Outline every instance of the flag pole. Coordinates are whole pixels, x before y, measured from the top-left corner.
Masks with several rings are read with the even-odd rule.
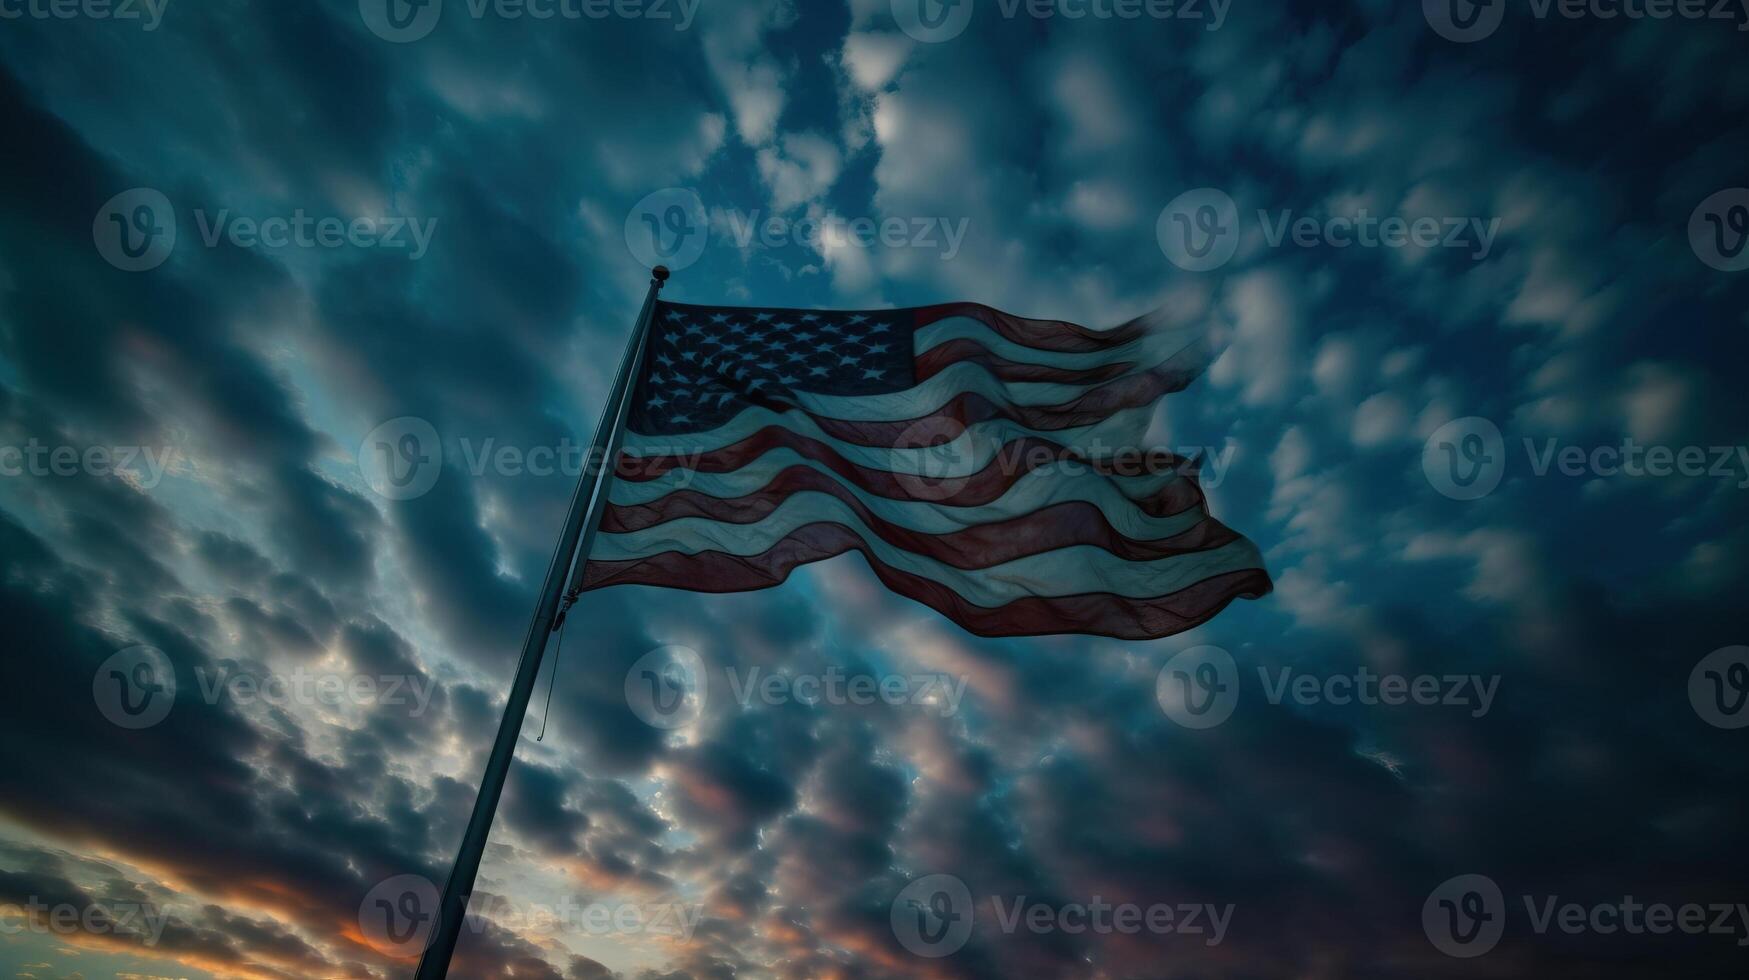
[[[566,590],[554,629],[563,624],[566,615],[584,588],[588,556],[600,523],[601,514],[605,508],[614,476],[614,466],[604,464],[601,474],[588,501],[569,587]],[[605,427],[609,434],[601,455],[602,460],[617,460],[624,433],[625,423],[630,411],[631,400],[628,396],[620,402],[617,415],[610,419],[605,412],[597,427],[598,433]],[[660,290],[660,280],[666,280],[668,273],[665,267],[658,266],[656,272],[660,278],[651,282],[654,289]]]
[[[670,272],[665,266],[655,266],[641,312],[628,343],[571,500],[563,530],[556,547],[525,640],[513,684],[461,846],[442,893],[437,920],[415,974],[415,980],[444,980],[465,919],[466,909],[544,655],[544,649],[557,616],[568,571],[574,560],[580,568],[587,556],[578,539],[589,540],[601,509],[595,501],[606,498],[598,489],[611,467],[627,413],[629,394],[642,361],[658,295]]]

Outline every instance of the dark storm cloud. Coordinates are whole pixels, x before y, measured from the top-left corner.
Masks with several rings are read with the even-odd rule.
[[[567,808],[565,797],[568,782],[560,773],[532,765],[525,765],[518,770],[508,784],[502,812],[507,824],[532,843],[551,854],[562,855],[574,852],[578,844],[578,836],[586,826],[589,819],[583,814]]]
[[[134,617],[132,640],[161,648],[175,666],[180,696],[167,718],[153,728],[129,732],[101,716],[89,693],[98,665],[126,643],[80,625],[90,614],[61,590],[80,577],[44,554],[23,530],[7,522],[0,529],[8,542],[6,580],[16,584],[24,576],[47,585],[47,593],[9,584],[1,598],[8,620],[36,639],[40,654],[18,659],[15,685],[7,685],[4,739],[18,749],[4,776],[6,812],[12,818],[84,843],[119,849],[136,860],[177,869],[177,876],[211,894],[278,907],[295,895],[284,911],[303,917],[350,890],[355,879],[338,855],[312,860],[316,839],[347,840],[355,858],[364,859],[376,848],[363,842],[362,831],[384,843],[371,862],[379,868],[413,865],[406,853],[387,845],[388,830],[369,831],[376,821],[344,808],[323,813],[285,806],[293,799],[256,782],[254,764],[272,746],[224,704],[210,704],[197,697],[196,669],[211,666],[197,641],[146,617]],[[169,798],[151,788],[171,771],[199,792]],[[300,784],[309,784],[308,774],[280,770]],[[28,567],[20,561],[35,552],[38,560]],[[320,764],[305,761],[312,773],[324,771]],[[66,758],[83,759],[77,767],[66,765]],[[323,787],[356,793],[357,787]]]
[[[272,564],[250,545],[217,532],[205,531],[198,536],[195,553],[213,572],[228,581],[243,585],[254,585],[272,573]]]
[[[732,744],[716,743],[694,752],[675,753],[666,763],[683,818],[695,829],[721,841],[727,849],[750,848],[761,825],[793,805],[793,788],[778,774],[757,765]]]
[[[60,692],[7,711],[8,742],[32,754],[31,764],[8,767],[6,801],[10,817],[122,851],[213,897],[274,909],[322,937],[356,916],[358,901],[372,880],[412,870],[442,880],[424,854],[448,849],[469,799],[465,785],[439,780],[434,799],[393,772],[382,746],[410,747],[406,729],[373,717],[374,738],[344,737],[346,769],[316,761],[289,713],[270,710],[266,735],[224,703],[202,704],[196,672],[237,666],[210,653],[217,612],[237,634],[226,638],[262,666],[284,654],[313,657],[349,615],[299,574],[279,571],[253,545],[208,531],[190,549],[235,592],[206,612],[172,600],[161,610],[197,633],[186,633],[153,613],[154,599],[183,589],[164,561],[182,550],[178,522],[125,483],[82,478],[52,487],[67,547],[133,597],[119,611],[139,640],[159,646],[177,665],[183,698],[167,722],[131,739],[96,716],[89,696],[91,670],[124,642],[77,625],[92,619],[91,594],[102,579],[54,560],[31,533],[8,521],[8,559],[32,564],[9,569],[8,582],[40,585],[7,593],[8,616],[45,651],[12,689],[18,695]],[[191,251],[157,277],[127,277],[105,266],[89,246],[89,217],[106,197],[140,179],[102,163],[62,122],[37,111],[10,75],[4,79],[5,125],[31,156],[8,156],[8,186],[17,197],[4,231],[8,355],[26,389],[5,392],[19,434],[62,443],[46,412],[65,412],[115,439],[195,440],[183,448],[288,564],[332,589],[369,580],[366,543],[377,523],[375,507],[312,469],[332,447],[304,424],[281,376],[230,325],[287,297],[284,275],[252,253]],[[281,141],[275,159],[315,171],[354,168],[370,156],[382,130],[357,110],[358,42],[306,7],[206,32],[213,58],[251,72],[281,100],[286,73],[299,97],[344,102],[349,112],[317,114],[353,126]],[[361,670],[422,676],[411,651],[378,620],[345,625],[342,644]],[[475,540],[483,571],[470,583],[455,571],[464,551],[418,553],[415,564],[456,585],[434,604],[482,609],[483,587],[497,581],[493,543]],[[562,325],[549,275],[539,281],[505,282],[504,302],[461,312],[497,324],[519,303],[536,301],[524,318],[549,333]],[[552,975],[519,940],[491,933],[472,942],[463,959],[482,975],[503,962],[519,976]],[[289,963],[287,975],[318,969],[286,959],[294,950],[263,941],[258,920],[212,914],[211,926],[253,949],[254,964]],[[459,516],[412,528],[420,542],[453,542],[475,523],[476,498],[464,492]],[[482,401],[530,389],[535,360],[511,358]],[[481,651],[514,642],[507,629],[457,635],[459,648]],[[171,376],[171,419],[143,397],[140,381]],[[483,212],[484,255],[503,257],[507,240]],[[458,360],[477,371],[500,346],[482,338]],[[244,959],[183,943],[191,962],[241,964]],[[148,788],[170,774],[199,791],[168,796]],[[146,802],[124,815],[101,805],[112,794]],[[376,960],[371,950],[330,947],[321,955]],[[533,275],[540,266],[525,253],[502,271]],[[182,200],[211,200],[211,193],[181,184],[171,190]],[[269,46],[267,59],[242,52],[257,41]],[[600,859],[637,873],[612,849]],[[424,720],[434,734],[446,728],[441,713]],[[462,729],[477,735],[481,711]]]
[[[89,220],[107,198],[135,182],[104,161],[60,121],[32,106],[15,77],[0,72],[0,123],[31,151],[11,159],[7,193],[15,199],[0,227],[0,248],[16,287],[6,293],[7,354],[28,380],[29,397],[91,425],[118,443],[179,448],[239,474],[225,488],[244,509],[262,508],[263,524],[296,561],[327,579],[357,580],[368,574],[365,541],[375,517],[359,500],[309,471],[322,440],[303,424],[282,379],[227,332],[227,321],[243,315],[243,305],[273,301],[284,294],[280,275],[258,259],[221,263],[227,290],[170,276],[138,277],[110,268],[90,245]],[[167,397],[188,410],[184,423],[198,425],[195,445],[185,445],[142,405],[138,379],[142,372],[175,379]]]
[[[460,654],[483,664],[506,664],[528,613],[531,591],[506,580],[500,573],[496,545],[478,522],[479,501],[473,487],[455,468],[447,467],[432,491],[417,499],[389,503],[389,519],[398,530],[399,545],[416,579],[416,593]]]
[[[216,970],[266,968],[271,976],[294,977],[301,971],[323,969],[323,962],[312,948],[282,929],[232,917],[214,905],[200,909],[201,921],[190,922],[161,908],[125,879],[104,880],[102,894],[94,895],[53,874],[19,874],[0,871],[0,902],[25,911],[25,927],[92,949],[131,954],[153,960],[180,960]],[[60,868],[64,863],[43,851],[13,855]]]

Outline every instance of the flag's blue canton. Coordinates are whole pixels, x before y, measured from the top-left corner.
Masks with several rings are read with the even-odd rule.
[[[653,435],[701,431],[721,425],[753,403],[780,410],[795,405],[794,392],[840,395],[878,394],[903,390],[915,384],[911,311],[817,311],[688,306],[659,303],[628,424],[634,431]]]

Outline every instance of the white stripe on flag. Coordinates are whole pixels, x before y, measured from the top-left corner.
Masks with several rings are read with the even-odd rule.
[[[872,533],[841,501],[822,493],[795,494],[766,519],[751,525],[735,525],[698,518],[675,520],[639,532],[598,535],[590,557],[598,561],[626,561],[674,551],[688,555],[711,550],[737,556],[753,556],[770,549],[793,531],[816,522],[840,523],[854,531],[874,558],[888,566],[935,580],[979,606],[994,607],[1029,596],[1057,597],[1093,593],[1110,593],[1131,598],[1150,598],[1173,593],[1211,576],[1265,567],[1255,547],[1243,537],[1211,550],[1147,561],[1128,561],[1094,545],[1079,545],[1028,555],[982,569],[963,570],[889,544]]]
[[[652,436],[627,431],[623,451],[634,458],[676,456],[683,465],[693,456],[737,443],[766,427],[779,427],[824,443],[852,463],[893,472],[948,477],[969,475],[982,469],[1003,445],[1020,438],[1035,437],[1069,449],[1106,452],[1136,447],[1152,418],[1151,407],[1124,410],[1092,425],[1060,430],[1033,430],[1007,419],[992,419],[970,425],[949,443],[911,448],[870,447],[827,436],[813,420],[800,413],[781,413],[758,407],[746,409],[720,428],[699,432]]]
[[[985,505],[963,506],[919,500],[899,500],[875,494],[840,479],[827,467],[786,452],[772,454],[747,467],[729,474],[696,474],[683,488],[719,499],[731,499],[759,491],[783,468],[800,464],[830,477],[881,519],[900,526],[931,534],[948,534],[973,526],[1013,519],[1047,506],[1072,502],[1087,502],[1098,508],[1118,533],[1131,539],[1148,540],[1169,537],[1189,529],[1206,515],[1199,506],[1177,515],[1157,518],[1140,509],[1111,479],[1094,477],[1069,479],[1049,472],[1033,472],[1021,478],[1000,497]],[[652,503],[676,489],[672,484],[659,487],[617,481],[610,490],[610,502],[621,507]],[[1146,492],[1179,477],[1170,473],[1129,479],[1149,481],[1153,486],[1133,485],[1130,492]],[[668,483],[667,478],[650,483]]]
[[[1157,363],[1188,347],[1206,334],[1208,330],[1197,326],[1163,327],[1123,344],[1100,350],[1081,352],[1053,351],[1030,347],[1011,341],[980,321],[966,317],[950,317],[921,328],[914,334],[913,350],[919,356],[940,345],[958,339],[973,339],[992,353],[1011,361],[1067,369],[1085,369],[1129,361]]]
[[[995,377],[982,365],[971,362],[957,362],[914,387],[893,393],[834,396],[799,391],[794,394],[798,405],[810,413],[827,418],[849,421],[888,421],[918,418],[932,414],[961,394],[978,394],[997,405],[1046,408],[1068,402],[1109,381],[1080,384],[1026,382],[1005,382]],[[1156,363],[1142,366],[1128,374],[1144,372],[1164,365],[1169,358]]]

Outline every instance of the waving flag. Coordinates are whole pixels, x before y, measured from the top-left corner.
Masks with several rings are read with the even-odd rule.
[[[658,303],[604,514],[582,578],[585,589],[635,583],[718,593],[778,585],[799,565],[858,550],[888,588],[932,607],[973,633],[988,636],[1083,633],[1144,640],[1183,631],[1210,618],[1236,597],[1259,597],[1272,587],[1255,546],[1209,516],[1190,460],[1139,448],[1158,398],[1189,385],[1215,353],[1204,329],[1157,313],[1104,332],[1062,322],[1021,319],[975,303],[857,312],[730,308]]]

